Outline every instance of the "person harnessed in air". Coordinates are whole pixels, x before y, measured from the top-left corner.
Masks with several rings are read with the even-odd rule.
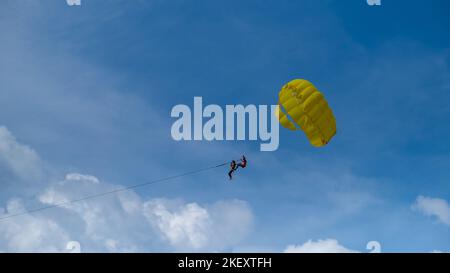
[[[246,160],[245,156],[242,156],[242,158],[239,163],[236,163],[235,159],[234,161],[233,159],[230,165],[230,171],[228,173],[230,180],[232,179],[232,175],[234,171],[236,171],[239,167],[244,168],[245,168],[247,164],[247,160]]]

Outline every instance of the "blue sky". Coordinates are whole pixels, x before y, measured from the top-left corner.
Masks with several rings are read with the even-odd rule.
[[[236,183],[228,184],[225,168],[137,190],[128,196],[139,210],[131,213],[120,196],[97,200],[74,207],[57,209],[11,221],[23,228],[16,231],[11,223],[0,223],[0,251],[60,251],[66,239],[79,241],[85,251],[284,251],[289,244],[299,251],[311,245],[336,241],[347,250],[366,251],[366,242],[377,240],[385,252],[409,252],[450,251],[449,162],[450,72],[449,2],[444,0],[384,0],[379,8],[368,6],[364,0],[282,1],[85,1],[78,7],[68,7],[64,1],[7,1],[0,11],[0,29],[3,38],[0,48],[0,122],[2,139],[0,163],[0,206],[6,210],[17,203],[27,208],[56,201],[51,198],[74,198],[119,185],[127,186],[223,162],[245,153],[249,159],[249,168],[238,172]],[[280,87],[294,78],[307,78],[324,93],[336,116],[338,133],[326,148],[313,148],[302,134],[280,129],[280,148],[274,153],[259,152],[259,142],[174,142],[170,135],[170,109],[178,103],[192,105],[194,96],[202,96],[205,104],[275,104]],[[100,184],[85,178],[73,179],[68,173],[87,174],[97,177]],[[29,225],[42,227],[38,235],[23,236]],[[102,222],[92,223],[91,213],[101,213]],[[61,234],[57,242],[48,237],[51,232]],[[122,228],[113,228],[121,223],[120,218],[129,220]],[[83,186],[72,186],[80,180]]]

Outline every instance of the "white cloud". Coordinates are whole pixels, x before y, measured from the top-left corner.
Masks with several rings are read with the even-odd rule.
[[[145,213],[151,223],[153,223],[171,244],[179,248],[190,248],[198,249],[203,247],[208,243],[208,239],[210,236],[209,232],[212,232],[213,223],[212,222],[208,211],[204,208],[195,203],[191,203],[175,207],[165,204],[164,200],[155,200],[145,203]]]
[[[418,196],[415,202],[412,207],[412,209],[420,212],[426,215],[431,216],[437,217],[439,221],[446,225],[450,226],[450,207],[447,201],[443,199],[427,197],[423,196]]]
[[[60,227],[58,223],[48,218],[31,215],[25,215],[12,219],[0,220],[0,251],[15,252],[55,252],[64,250],[66,242],[69,242],[69,237],[66,231]],[[7,203],[6,212],[11,213],[23,212],[25,208],[20,200],[11,200]],[[0,217],[2,217],[4,213],[0,213]]]
[[[283,251],[286,253],[356,253],[359,251],[352,250],[340,245],[338,241],[334,239],[328,239],[315,241],[310,240],[301,245],[290,245]]]
[[[99,179],[97,177],[90,175],[85,175],[77,173],[70,173],[66,175],[65,180],[80,181],[95,183],[99,183]]]
[[[214,249],[221,249],[232,246],[246,236],[252,225],[253,217],[250,209],[245,202],[237,200],[218,202],[211,206],[201,207],[197,203],[177,204],[169,200],[157,199],[144,203],[144,212],[151,224],[154,225],[170,244],[178,249],[185,250]]]
[[[94,249],[102,251],[138,251],[143,250],[147,247],[156,247],[156,244],[161,243],[163,247],[177,251],[218,251],[228,247],[232,247],[245,237],[251,228],[253,216],[251,210],[245,202],[236,200],[218,202],[211,205],[202,205],[195,203],[187,203],[180,200],[162,199],[152,199],[144,201],[134,192],[130,191],[108,196],[64,205],[61,212],[82,220],[82,233],[87,237],[86,239],[95,245]],[[46,190],[38,199],[44,204],[50,205],[75,199],[80,196],[88,196],[87,192],[98,193],[110,191],[119,188],[107,183],[75,185],[64,181]],[[142,241],[142,237],[147,237],[146,241]]]
[[[0,125],[0,166],[7,171],[13,174],[14,176],[23,180],[35,179],[39,178],[42,173],[42,164],[40,158],[34,150],[27,146],[20,144],[6,127]]]
[[[152,199],[144,201],[133,191],[128,191],[93,199],[65,204],[57,207],[32,214],[27,214],[1,220],[0,231],[0,251],[65,251],[66,243],[73,240],[81,242],[82,251],[97,252],[111,251],[116,252],[145,251],[153,250],[160,251],[219,251],[236,246],[249,232],[252,227],[253,215],[246,202],[237,200],[222,201],[211,204],[201,205],[195,202],[187,203],[181,200],[167,199]],[[119,187],[102,182],[96,183],[74,184],[64,180],[49,186],[38,198],[39,203],[36,207],[56,205],[85,196],[109,191]],[[6,209],[0,209],[0,218],[13,214],[24,212],[26,209],[20,199],[15,199],[8,202]]]

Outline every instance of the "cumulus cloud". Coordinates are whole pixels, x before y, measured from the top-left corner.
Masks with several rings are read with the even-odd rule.
[[[209,233],[213,225],[208,210],[195,203],[191,203],[179,206],[172,206],[165,204],[164,200],[154,200],[146,203],[145,206],[145,212],[150,222],[154,224],[158,229],[172,245],[182,248],[189,247],[195,248],[200,248],[208,243]]]
[[[429,253],[437,254],[448,253],[440,250],[432,250],[434,251],[430,251]]]
[[[0,125],[0,162],[1,170],[4,170],[13,175],[10,179],[17,178],[24,180],[34,179],[39,178],[42,173],[42,163],[36,152],[28,146],[18,143],[16,139],[6,127]]]
[[[226,249],[231,249],[247,235],[252,227],[253,217],[252,211],[246,202],[238,200],[226,200],[208,204],[202,204],[175,199],[154,198],[145,200],[134,191],[124,191],[89,199],[82,198],[120,189],[124,186],[108,183],[92,175],[77,173],[68,173],[64,178],[54,181],[47,176],[47,183],[36,197],[35,204],[26,203],[22,198],[10,198],[3,209],[0,204],[0,218],[22,213],[28,210],[48,206],[56,207],[38,212],[0,220],[0,251],[17,252],[67,252],[69,242],[79,242],[83,252],[120,252],[157,251],[220,251]],[[39,157],[33,150],[17,142],[6,128],[0,126],[0,149],[8,152],[1,154],[0,168],[9,168],[12,163],[19,167],[19,172],[24,171],[19,159],[24,158],[25,162],[38,161]]]
[[[144,203],[144,212],[150,223],[156,227],[169,243],[178,249],[187,250],[195,250],[209,248],[223,249],[236,243],[246,236],[252,225],[252,214],[250,209],[245,202],[237,200],[219,202],[207,207],[202,207],[195,203],[179,204],[163,199],[158,199]]]
[[[28,252],[32,251],[51,252],[64,251],[65,247],[65,243],[69,241],[68,233],[56,222],[50,219],[43,217],[37,217],[33,215],[25,215],[12,219],[0,220],[0,251],[13,252]],[[23,212],[25,208],[20,200],[14,199],[7,202],[5,213],[0,213],[0,218],[5,215]]]
[[[323,240],[314,241],[310,240],[301,245],[290,245],[283,251],[286,253],[356,253],[359,251],[352,250],[340,245],[338,241],[334,239],[327,239]]]
[[[450,227],[450,207],[447,201],[443,199],[427,197],[423,196],[418,196],[415,202],[412,206],[412,210],[418,211],[426,215],[435,217],[442,223]]]
[[[77,173],[70,173],[66,175],[65,179],[71,181],[69,180],[76,181],[82,181],[86,182],[99,183],[99,179],[97,177],[90,175],[85,175]]]
[[[165,199],[151,199],[143,201],[135,192],[129,191],[73,203],[69,202],[91,194],[106,192],[120,187],[108,183],[74,184],[72,180],[64,180],[50,186],[38,197],[39,207],[57,205],[58,207],[36,213],[0,220],[0,251],[65,251],[66,243],[71,240],[80,241],[83,251],[96,252],[110,251],[115,252],[146,251],[152,250],[183,251],[218,251],[231,248],[242,240],[249,232],[252,226],[253,216],[251,210],[245,201],[229,200],[203,205],[193,202],[188,203],[181,200]],[[8,201],[6,208],[0,210],[0,218],[13,214],[24,212],[26,209],[20,199]]]

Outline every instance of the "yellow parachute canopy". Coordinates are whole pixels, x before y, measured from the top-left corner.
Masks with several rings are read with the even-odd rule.
[[[276,112],[279,120],[282,126],[291,130],[296,130],[300,129],[304,131],[311,144],[316,147],[321,147],[327,144],[336,133],[336,120],[327,102],[321,92],[319,92],[313,84],[306,80],[300,79],[296,79],[283,86],[279,94],[278,108]]]

